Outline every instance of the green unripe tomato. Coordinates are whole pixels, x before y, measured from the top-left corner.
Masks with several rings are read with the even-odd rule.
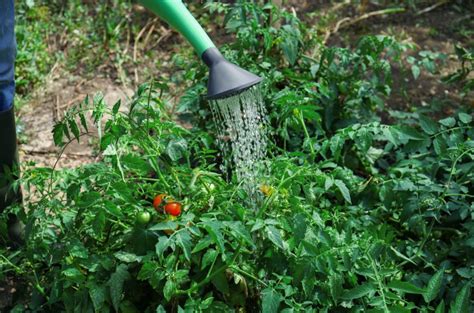
[[[151,218],[151,216],[149,212],[144,211],[137,213],[136,219],[137,223],[141,225],[145,225],[148,224]]]

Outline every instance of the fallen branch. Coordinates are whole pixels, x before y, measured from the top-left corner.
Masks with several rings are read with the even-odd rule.
[[[324,45],[332,34],[333,35],[343,28],[348,27],[367,19],[376,16],[391,14],[406,12],[404,8],[390,8],[388,9],[379,10],[367,13],[366,13],[356,18],[352,18],[346,17],[337,22],[334,28],[326,33],[325,37],[323,40]]]
[[[435,4],[420,11],[415,14],[416,16],[420,16],[421,15],[429,12],[436,9],[437,8],[444,5],[452,1],[450,0],[444,0]]]

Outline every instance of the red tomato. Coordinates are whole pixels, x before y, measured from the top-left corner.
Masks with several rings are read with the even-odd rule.
[[[177,202],[168,202],[164,207],[165,211],[169,214],[173,216],[179,216],[181,213],[181,204]]]
[[[158,195],[154,198],[153,203],[153,207],[156,209],[154,210],[158,210],[160,205],[163,201],[166,195],[164,194],[159,194],[161,195]]]

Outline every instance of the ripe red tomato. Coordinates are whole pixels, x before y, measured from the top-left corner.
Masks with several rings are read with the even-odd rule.
[[[165,211],[169,214],[173,216],[179,216],[181,213],[181,204],[177,202],[168,202],[164,207]]]
[[[148,224],[151,218],[151,216],[149,212],[143,211],[138,213],[136,218],[137,222],[141,225],[145,225]]]
[[[166,195],[164,194],[160,194],[156,196],[153,201],[153,207],[156,209],[154,210],[158,210],[160,205],[163,201]]]

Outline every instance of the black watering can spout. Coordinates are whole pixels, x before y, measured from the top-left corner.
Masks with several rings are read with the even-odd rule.
[[[217,48],[209,48],[203,53],[202,58],[203,60],[209,68],[208,93],[208,99],[214,99],[225,98],[240,93],[253,86],[261,82],[263,79],[231,63],[224,58]]]

